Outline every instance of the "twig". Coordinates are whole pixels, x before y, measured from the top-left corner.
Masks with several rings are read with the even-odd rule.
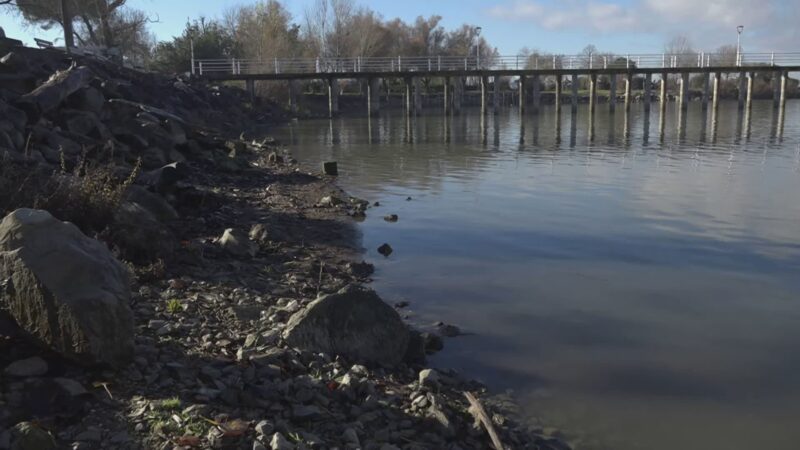
[[[470,392],[464,392],[465,396],[471,405],[469,409],[470,414],[475,418],[476,424],[481,423],[483,424],[489,435],[496,450],[504,450],[505,448],[500,440],[492,422],[478,399]]]

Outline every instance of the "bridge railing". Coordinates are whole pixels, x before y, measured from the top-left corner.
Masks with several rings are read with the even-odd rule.
[[[402,73],[425,72],[498,70],[546,70],[559,69],[660,68],[754,67],[800,66],[800,52],[788,53],[756,53],[726,54],[700,52],[688,54],[628,54],[624,55],[600,54],[566,55],[528,55],[496,56],[480,60],[476,57],[442,56],[385,57],[323,58],[276,58],[264,60],[240,59],[200,59],[192,61],[192,73],[201,75],[216,74],[240,75],[245,74],[303,74],[318,73],[322,74],[347,73],[393,72]]]

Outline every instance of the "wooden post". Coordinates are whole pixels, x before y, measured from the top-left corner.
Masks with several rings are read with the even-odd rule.
[[[519,107],[519,111],[520,115],[523,115],[525,111],[526,95],[526,79],[525,75],[521,75],[519,79],[518,90]]]
[[[453,109],[453,113],[456,115],[460,114],[463,102],[464,78],[459,76],[455,79],[455,83],[453,87],[453,103],[452,101]]]
[[[538,114],[540,109],[541,99],[540,79],[539,75],[532,75],[531,79],[533,91],[533,101],[532,110],[534,114]]]
[[[613,113],[616,109],[616,104],[617,78],[616,74],[610,74],[609,76],[610,86],[608,98],[609,106],[609,111]]]
[[[329,117],[333,117],[338,114],[339,110],[339,102],[338,81],[334,78],[328,78],[328,90],[329,112]]]
[[[721,81],[721,73],[717,71],[714,75],[712,90],[712,112],[716,112],[718,110],[719,102],[719,92]]]
[[[746,92],[746,86],[747,82],[745,72],[740,72],[739,77],[739,82],[738,103],[738,107],[740,110],[744,108]]]
[[[487,113],[487,100],[489,85],[489,81],[488,76],[481,76],[480,80],[482,81],[480,86],[481,90],[480,94],[481,98],[481,114],[484,115]]]
[[[572,114],[577,113],[578,101],[579,78],[578,74],[573,74],[572,76],[571,97]]]
[[[499,114],[500,92],[500,77],[494,75],[493,80],[493,114]]]
[[[562,85],[562,75],[555,75],[555,104],[556,114],[559,114],[561,110]]]
[[[680,109],[685,111],[687,109],[688,105],[689,74],[688,72],[681,73],[680,86]]]
[[[651,107],[652,85],[652,74],[646,73],[644,81],[644,106],[645,112],[649,112]]]
[[[627,72],[625,80],[625,88],[624,99],[625,103],[624,107],[626,112],[630,110],[631,101],[632,81],[632,72]]]
[[[755,74],[754,72],[747,73],[747,88],[746,103],[746,107],[749,112],[752,106],[753,86]]]
[[[781,110],[785,110],[786,103],[787,97],[787,86],[789,77],[788,72],[783,71],[781,75],[780,80],[780,96],[779,107]]]
[[[662,117],[666,109],[667,97],[667,91],[668,75],[665,71],[662,76],[660,87],[660,110]]]
[[[772,76],[773,94],[773,108],[777,108],[779,107],[781,92],[780,86],[781,82],[781,72],[775,71]]]
[[[594,116],[595,108],[596,110],[597,88],[597,73],[590,73],[590,84],[589,89],[590,87],[589,98],[589,110],[590,116]]]
[[[451,82],[450,77],[443,77],[443,100],[444,114],[447,115],[450,111],[450,97],[449,93]]]
[[[369,78],[367,84],[367,97],[368,115],[375,116],[379,114],[380,110],[380,88],[381,80],[378,78]]]
[[[710,73],[707,72],[702,75],[703,77],[703,84],[702,105],[702,109],[707,111],[709,101],[710,93]]]
[[[69,0],[60,0],[61,12],[63,27],[65,44],[66,52],[69,53],[74,46],[73,17]]]
[[[412,84],[412,79],[409,77],[404,78],[405,84],[405,97],[406,115],[409,116],[412,114],[412,89],[413,91]]]
[[[417,77],[413,77],[414,99],[414,106],[415,112],[421,111],[423,107],[421,94],[420,83],[420,79]]]

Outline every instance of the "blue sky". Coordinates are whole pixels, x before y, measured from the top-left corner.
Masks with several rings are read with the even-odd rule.
[[[442,15],[444,27],[451,28],[467,23],[483,26],[484,36],[505,55],[514,55],[523,47],[556,53],[575,54],[588,44],[594,44],[599,50],[620,53],[660,53],[666,41],[677,35],[686,35],[698,50],[710,51],[724,44],[736,44],[736,25],[746,25],[742,43],[745,51],[800,51],[800,0],[471,0],[362,0],[358,2],[379,12],[387,19],[397,17],[410,21],[417,16]],[[218,16],[229,7],[254,2],[246,0],[129,0],[128,5],[148,12],[157,21],[151,27],[157,38],[163,40],[180,33],[187,19]],[[0,23],[7,35],[32,43],[32,36],[54,39],[60,34],[55,30],[47,31],[23,26],[20,18],[3,9]],[[283,0],[297,22],[301,23],[305,10],[314,0]]]

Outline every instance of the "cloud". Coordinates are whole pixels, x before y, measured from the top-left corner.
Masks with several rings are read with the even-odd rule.
[[[793,0],[593,0],[587,2],[574,0],[514,0],[496,5],[487,11],[490,16],[502,20],[532,22],[548,31],[561,31],[580,30],[603,34],[626,33],[658,34],[665,38],[680,35],[688,36],[700,48],[709,49],[730,41],[737,25],[745,25],[749,44],[753,50],[788,50],[792,48],[792,43],[800,40],[800,28],[796,25],[800,15],[800,10]]]

